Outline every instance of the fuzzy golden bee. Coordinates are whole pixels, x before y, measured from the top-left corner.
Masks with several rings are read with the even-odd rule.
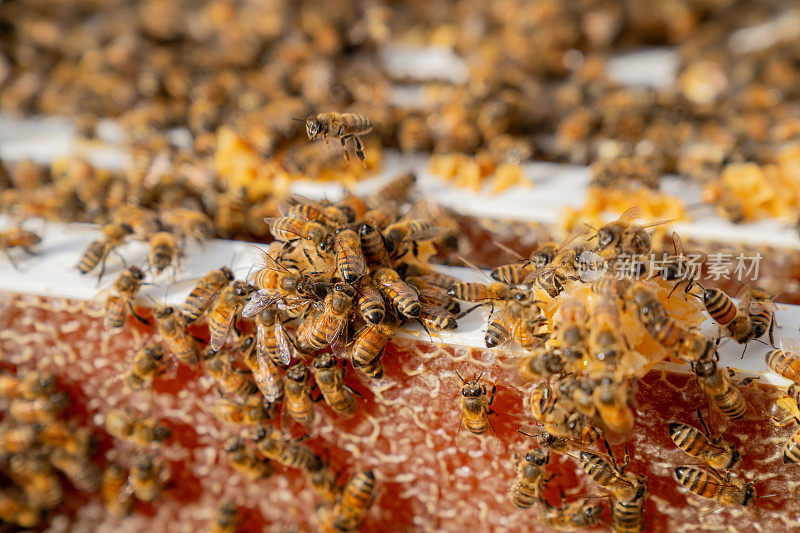
[[[344,487],[341,497],[335,506],[333,512],[334,527],[337,531],[348,532],[358,531],[365,514],[374,500],[376,487],[376,481],[373,471],[367,471],[354,475]]]
[[[323,348],[329,345],[337,345],[346,332],[349,317],[353,306],[356,293],[352,286],[344,283],[336,283],[326,297],[321,310],[315,317],[306,320],[309,322],[307,329],[298,330],[298,346],[304,351],[311,351]]]
[[[698,408],[697,412],[702,428],[702,432],[689,425],[676,422],[669,424],[668,428],[671,439],[685,453],[701,460],[716,470],[730,470],[739,460],[741,456],[735,446],[728,442],[722,440],[722,436],[712,439]]]
[[[163,349],[159,344],[146,344],[135,351],[131,364],[124,377],[124,384],[127,389],[134,391],[139,391],[151,386],[154,378],[164,372],[165,368],[163,361],[164,354]]]
[[[130,266],[118,277],[113,286],[113,293],[108,295],[105,302],[104,311],[104,326],[108,329],[119,329],[123,327],[127,318],[129,312],[140,321],[146,324],[150,324],[147,320],[137,314],[133,307],[133,299],[139,290],[145,278],[145,274],[137,266]]]
[[[211,271],[199,280],[188,296],[184,304],[181,306],[180,311],[189,323],[194,322],[200,318],[206,311],[217,294],[230,284],[235,279],[229,267],[222,267],[222,268]]]
[[[155,501],[161,494],[162,490],[161,471],[156,465],[153,456],[146,454],[136,458],[129,472],[129,482],[135,496],[138,499],[145,502],[150,502]]]
[[[322,468],[323,464],[320,458],[309,448],[296,441],[292,441],[285,439],[277,430],[269,431],[262,426],[255,432],[253,439],[260,453],[267,458],[275,461],[285,466],[293,468],[302,468],[309,472],[313,472]]]
[[[540,500],[541,506],[540,516],[542,523],[555,529],[565,531],[574,531],[587,529],[595,527],[600,521],[602,517],[603,507],[586,499],[576,500],[566,504],[562,493],[562,501],[561,506],[557,507],[552,506],[545,500]]]
[[[743,395],[730,381],[726,373],[721,370],[712,358],[699,361],[695,364],[694,368],[698,383],[708,396],[711,402],[718,410],[731,419],[738,419],[744,416],[747,409],[747,405]]]
[[[48,459],[53,466],[64,474],[76,488],[82,491],[90,492],[96,490],[100,487],[102,478],[100,472],[95,464],[85,457],[79,457],[71,454],[63,448],[54,448],[49,455]]]
[[[225,442],[223,449],[230,462],[235,469],[252,479],[257,479],[271,476],[275,472],[268,460],[260,459],[251,448],[247,446],[245,441],[238,437],[233,437]]]
[[[59,391],[48,397],[27,400],[19,398],[11,400],[8,407],[8,414],[19,422],[25,423],[48,422],[53,420],[59,416],[70,404],[69,396],[63,391]]]
[[[517,475],[508,492],[508,497],[512,504],[518,508],[525,509],[530,508],[540,497],[546,482],[544,467],[549,461],[549,451],[547,455],[537,448],[534,448],[525,454],[523,462],[520,462],[515,452],[515,459]]]
[[[212,523],[211,532],[214,533],[236,533],[240,521],[238,507],[232,502],[228,501],[221,504],[218,508],[214,519]]]
[[[383,375],[383,367],[381,363],[381,357],[384,352],[386,345],[400,326],[399,319],[388,314],[380,324],[367,324],[356,333],[350,351],[350,360],[355,368],[373,378],[380,379]]]
[[[158,232],[153,234],[149,241],[150,249],[148,253],[148,264],[151,271],[158,275],[172,265],[173,271],[172,277],[174,280],[175,272],[179,267],[178,263],[182,253],[179,247],[177,240],[174,235],[169,232]]]
[[[214,415],[220,420],[226,423],[238,425],[256,425],[261,424],[273,418],[275,414],[275,404],[269,403],[265,403],[264,399],[258,394],[254,394],[247,397],[243,402],[239,402],[229,399],[223,397],[218,400],[213,409]]]
[[[348,149],[346,144],[348,140],[352,140],[357,157],[363,162],[365,161],[362,144],[360,137],[371,132],[373,128],[373,124],[369,118],[361,114],[349,113],[328,112],[309,117],[304,121],[308,139],[312,141],[321,136],[326,142],[329,136],[340,140],[344,151],[345,159],[349,159]]]
[[[36,245],[40,244],[42,240],[41,236],[36,233],[17,226],[8,230],[0,231],[0,249],[8,259],[12,266],[18,270],[18,266],[10,252],[13,249],[17,248],[25,252],[30,255],[35,255],[33,249]]]
[[[282,412],[284,412],[297,422],[304,425],[312,423],[315,417],[315,412],[311,396],[311,391],[310,374],[306,365],[301,362],[299,362],[287,369],[286,373],[285,390]]]
[[[792,385],[787,390],[786,394],[777,400],[776,404],[785,411],[787,416],[783,418],[772,417],[772,420],[775,425],[783,427],[795,423],[800,424],[800,392],[796,386]],[[788,439],[784,445],[783,452],[783,462],[788,464],[800,462],[800,428]]]
[[[155,308],[154,315],[157,329],[167,348],[175,357],[179,361],[188,365],[194,365],[197,363],[199,354],[199,345],[197,341],[187,330],[188,326],[186,319],[177,309],[171,306]]]
[[[236,281],[231,285],[227,286],[221,291],[208,316],[209,331],[211,336],[210,345],[214,350],[220,350],[224,344],[239,314],[245,306],[248,299],[256,288],[242,281]]]
[[[128,478],[128,472],[123,466],[117,463],[110,463],[106,467],[103,473],[100,490],[106,508],[113,514],[117,516],[127,516],[132,511],[133,503],[130,493],[125,490],[125,486]]]
[[[246,397],[254,393],[258,390],[256,385],[251,377],[249,372],[242,371],[233,367],[229,353],[225,351],[215,351],[208,346],[203,352],[201,358],[206,371],[216,382],[220,390],[227,395],[238,395]],[[246,343],[253,342],[252,337],[246,337],[242,342],[241,349],[246,350]],[[244,361],[248,361],[247,356]]]
[[[486,386],[479,383],[481,376],[466,382],[459,374],[458,376],[464,384],[461,389],[461,398],[460,402],[461,410],[459,426],[459,431],[463,425],[473,434],[480,435],[484,433],[492,427],[489,415],[494,412],[490,407],[494,400],[496,389],[494,384],[489,395]]]
[[[164,442],[172,435],[172,431],[166,426],[162,424],[157,420],[152,418],[137,418],[122,410],[118,409],[113,409],[107,414],[106,421],[106,430],[114,437],[133,444],[140,447],[146,447],[152,444],[159,444]]]
[[[401,279],[399,275],[395,270],[388,268],[379,268],[374,270],[372,276],[377,288],[381,293],[392,305],[397,311],[401,315],[408,318],[416,318],[419,316],[420,308],[419,298],[415,290]]]
[[[100,265],[100,271],[97,279],[102,279],[105,272],[106,262],[109,254],[116,248],[124,244],[127,237],[133,233],[133,228],[126,224],[113,223],[104,226],[102,231],[103,237],[90,243],[81,257],[77,266],[79,273],[86,275]]]
[[[315,376],[315,381],[323,396],[325,401],[336,414],[345,418],[351,417],[355,412],[357,406],[354,394],[350,388],[343,383],[344,373],[344,367],[340,370],[335,359],[329,355],[323,354],[315,359],[312,365],[312,371]]]

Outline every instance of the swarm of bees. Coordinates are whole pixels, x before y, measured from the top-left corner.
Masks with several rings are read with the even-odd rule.
[[[62,503],[70,487],[64,483],[64,479],[81,492],[94,492],[101,486],[101,473],[93,459],[97,443],[92,430],[67,413],[71,403],[68,394],[59,387],[55,377],[36,372],[2,372],[0,376],[0,410],[2,417],[0,424],[0,449],[2,453],[2,476],[4,481],[0,494],[0,521],[25,529],[39,527],[51,511]]]

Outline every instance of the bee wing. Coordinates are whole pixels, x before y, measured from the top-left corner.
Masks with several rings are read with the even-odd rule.
[[[672,236],[675,254],[676,256],[684,255],[684,249],[683,244],[677,232],[673,231]]]
[[[627,222],[635,220],[643,216],[643,208],[640,206],[634,206],[629,208],[624,212],[621,215],[618,220],[618,222]]]
[[[531,286],[536,280],[545,275],[549,273],[554,271],[560,267],[560,264],[552,263],[542,267],[527,275],[523,281],[523,285]]]
[[[441,236],[447,232],[447,229],[439,226],[433,226],[423,230],[415,231],[409,234],[404,240],[404,242],[411,241],[416,241],[421,240],[421,241],[433,239]]]
[[[752,286],[746,285],[738,292],[737,296],[740,300],[740,309],[746,312],[749,312],[750,306],[752,299]]]
[[[276,337],[280,358],[282,363],[287,366],[290,364],[293,357],[293,352],[291,348],[291,344],[285,332],[282,327],[282,323],[278,320],[275,321],[274,332]]]
[[[257,352],[257,358],[259,370],[253,377],[257,387],[266,400],[271,403],[277,401],[278,389],[275,377],[268,367],[268,362],[265,355],[261,352]]]
[[[242,310],[242,317],[246,318],[253,317],[277,301],[280,296],[276,290],[264,289],[260,289],[253,294]]]
[[[211,333],[210,345],[213,350],[216,351],[220,350],[224,344],[229,334],[233,324],[235,317],[235,313],[231,312],[227,318],[227,323],[224,327],[222,333],[215,335],[213,331]]]
[[[344,332],[346,332],[347,324],[347,319],[339,321],[336,327],[329,331],[326,338],[331,347],[331,349],[335,356],[344,358],[346,345]]]

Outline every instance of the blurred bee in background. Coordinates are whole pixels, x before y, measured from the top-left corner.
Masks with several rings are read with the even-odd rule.
[[[607,259],[613,259],[620,255],[639,256],[647,254],[652,250],[652,238],[646,230],[651,227],[668,223],[669,221],[656,222],[646,225],[637,225],[632,222],[643,216],[643,209],[639,206],[635,206],[628,209],[614,222],[601,226],[590,240],[597,237],[597,245],[594,251]]]
[[[19,226],[0,232],[0,249],[6,256],[14,268],[18,270],[18,265],[9,251],[17,247],[30,255],[35,255],[33,248],[43,240],[37,233],[26,230]]]
[[[98,284],[105,272],[106,263],[109,253],[124,243],[127,237],[133,233],[133,228],[126,224],[112,223],[104,226],[102,230],[103,238],[91,242],[80,259],[77,268],[81,274],[87,274],[96,268],[99,263],[100,271],[98,277]]]
[[[105,304],[105,311],[104,326],[108,329],[119,329],[124,326],[127,316],[128,310],[138,320],[143,323],[149,325],[149,321],[137,314],[134,309],[132,301],[142,285],[145,277],[144,273],[137,266],[130,266],[120,274],[113,286],[114,293],[108,295]]]
[[[590,317],[590,333],[587,341],[589,352],[596,360],[611,364],[616,364],[621,356],[628,351],[627,343],[620,333],[622,331],[621,320],[616,302],[608,295],[595,300]]]
[[[309,424],[314,421],[315,414],[314,407],[311,398],[311,392],[310,375],[308,369],[304,363],[299,362],[288,368],[285,375],[286,379],[282,413],[287,414],[298,423],[304,425]]]
[[[252,449],[247,446],[245,441],[238,437],[232,437],[226,441],[223,448],[226,455],[234,468],[252,479],[256,479],[268,477],[272,475],[274,471],[268,460],[264,460],[259,458]]]
[[[112,218],[112,223],[123,224],[131,228],[133,236],[140,240],[147,241],[155,234],[162,230],[162,225],[157,215],[154,211],[143,207],[130,205],[123,205],[114,210]]]
[[[315,359],[312,365],[312,371],[315,375],[315,381],[323,396],[326,402],[337,415],[347,418],[354,414],[357,406],[353,391],[348,386],[344,384],[344,367],[340,370],[334,358],[327,354],[323,354]]]
[[[16,429],[22,430],[31,427],[34,431],[36,437],[40,444],[54,448],[61,448],[71,455],[76,456],[87,456],[93,453],[96,448],[97,442],[91,429],[86,426],[80,426],[73,423],[60,420],[53,420],[37,426],[23,425]]]
[[[124,467],[117,463],[109,463],[104,470],[100,489],[105,507],[113,514],[117,516],[127,516],[132,511],[133,503],[130,493],[124,490],[128,476],[128,472]]]
[[[472,433],[478,435],[485,433],[490,427],[494,432],[489,415],[495,413],[490,407],[494,400],[496,390],[496,386],[492,386],[491,393],[487,395],[487,391],[486,386],[479,383],[482,374],[476,378],[467,382],[456,372],[459,378],[464,384],[461,389],[461,411],[459,425],[459,431],[463,425]]]
[[[314,469],[306,471],[306,476],[312,489],[318,497],[328,504],[334,504],[341,493],[341,489],[338,485],[336,480],[337,476],[329,466],[320,463],[317,469],[316,464]]]
[[[96,490],[100,487],[102,478],[99,470],[95,464],[85,457],[78,457],[69,453],[64,448],[54,448],[49,454],[48,459],[53,466],[64,474],[76,488],[82,491],[90,492]]]
[[[178,263],[182,253],[178,245],[177,239],[170,232],[157,232],[149,239],[150,249],[148,255],[148,264],[151,271],[158,275],[172,265],[172,279],[174,282],[176,271],[179,267]]]
[[[151,418],[145,418],[139,419],[132,416],[124,411],[118,409],[114,409],[109,412],[106,418],[106,430],[114,437],[133,444],[140,447],[146,447],[152,444],[159,444],[164,442],[172,435],[172,431],[155,419]]]
[[[321,459],[309,448],[296,441],[291,441],[287,440],[278,432],[274,430],[269,432],[263,426],[255,432],[253,439],[257,446],[260,453],[269,459],[273,460],[285,466],[293,468],[302,468],[309,472],[318,471],[323,465]]]
[[[0,448],[6,453],[20,453],[29,450],[36,442],[39,436],[39,429],[35,426],[30,424],[18,425],[12,425],[6,421],[0,424]]]
[[[219,350],[224,344],[230,331],[233,327],[237,317],[245,306],[248,299],[255,289],[253,286],[241,281],[235,281],[233,284],[226,287],[221,291],[215,303],[211,309],[208,319],[209,332],[211,336],[210,345],[214,350]]]
[[[222,268],[211,271],[202,278],[198,282],[187,297],[186,301],[181,308],[181,312],[189,323],[196,321],[203,315],[217,294],[231,283],[235,279],[229,267],[222,267]]]
[[[327,141],[329,136],[339,139],[343,147],[345,159],[350,160],[346,144],[348,140],[352,140],[357,157],[365,164],[365,157],[363,151],[363,147],[360,137],[372,131],[373,125],[370,119],[362,114],[328,112],[309,117],[304,121],[308,138],[312,141],[321,136]]]
[[[221,504],[218,508],[212,524],[211,531],[213,533],[236,533],[239,525],[239,512],[237,507],[232,501],[228,501]]]
[[[556,507],[552,506],[543,498],[538,499],[542,506],[541,513],[541,519],[544,524],[559,530],[581,530],[595,527],[600,521],[603,510],[601,505],[590,503],[588,499],[582,499],[567,503],[561,491],[561,507]]]
[[[336,206],[325,203],[318,202],[295,194],[292,199],[295,203],[287,212],[287,217],[294,217],[321,224],[333,229],[346,225],[350,222],[350,217],[343,210]]]
[[[793,423],[800,423],[800,393],[797,386],[791,385],[787,390],[785,395],[777,400],[776,405],[786,411],[787,416],[783,418],[772,417],[772,421],[775,425],[783,427]],[[800,430],[798,430],[786,441],[783,451],[783,460],[784,464],[800,462]]]
[[[54,507],[63,501],[64,495],[63,489],[58,476],[48,462],[43,459],[30,455],[14,454],[8,459],[7,476],[24,491],[29,503],[36,507],[50,508]]]
[[[616,381],[611,378],[604,378],[594,390],[593,395],[598,414],[606,428],[623,435],[629,434],[633,428],[634,420],[634,415],[631,405],[632,399],[630,395],[630,388],[627,383]]]
[[[20,398],[31,400],[37,398],[43,398],[48,396],[55,392],[55,386],[56,382],[54,377],[37,372],[28,372],[21,376],[8,373],[0,373],[0,397],[9,399]]]
[[[144,502],[151,502],[157,499],[160,495],[162,491],[162,486],[160,470],[156,467],[153,456],[145,454],[135,459],[129,473],[129,482],[134,494],[136,498]]]
[[[70,403],[69,397],[65,391],[59,391],[47,397],[39,398],[28,400],[20,398],[12,399],[8,407],[8,414],[13,418],[20,422],[25,423],[48,422],[53,420],[69,407]]]
[[[739,460],[741,456],[735,446],[728,442],[722,440],[722,436],[712,439],[698,407],[697,414],[702,428],[702,432],[691,426],[681,423],[670,423],[668,427],[671,439],[685,453],[701,460],[716,470],[730,470]]]
[[[370,471],[358,473],[350,479],[344,487],[340,498],[333,510],[334,527],[339,531],[357,531],[368,509],[374,501],[376,485],[374,472]]]
[[[140,391],[152,385],[154,378],[158,375],[164,372],[165,368],[163,361],[163,348],[157,344],[147,344],[135,350],[132,360],[132,362],[125,375],[124,382],[126,388],[133,391]]]
[[[198,243],[202,243],[214,237],[216,233],[213,221],[202,212],[194,209],[175,207],[162,212],[159,215],[162,223],[181,243],[185,243],[190,237]]]
[[[246,398],[243,402],[237,402],[228,398],[222,397],[218,400],[213,409],[214,415],[220,420],[226,423],[240,425],[253,425],[262,424],[274,417],[276,409],[275,404],[271,403],[266,404],[263,398],[257,394],[252,394]]]
[[[559,305],[559,320],[556,326],[555,335],[558,340],[560,351],[566,359],[572,361],[582,361],[589,353],[587,342],[589,335],[586,325],[588,321],[588,314],[584,302],[577,298],[568,298]]]

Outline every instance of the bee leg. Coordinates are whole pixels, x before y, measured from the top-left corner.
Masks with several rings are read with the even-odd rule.
[[[128,306],[132,316],[142,323],[149,326],[150,325],[150,321],[140,315],[135,311],[131,301],[129,300],[128,302]]]
[[[14,269],[18,271],[20,270],[16,262],[13,258],[8,249],[3,249],[3,251],[5,255],[8,259]]]
[[[774,425],[781,427],[783,427],[793,423],[797,423],[797,419],[794,417],[788,417],[780,420],[776,417],[771,417],[771,420]]]
[[[777,348],[776,347],[774,343],[774,331],[775,319],[774,315],[773,315],[770,320],[770,326],[768,332],[769,336],[770,344],[773,348]]]
[[[490,399],[488,403],[488,405],[492,405],[493,402],[495,398],[496,389],[496,385],[493,385],[493,386],[491,390]]]
[[[361,161],[366,169],[365,157],[363,151],[363,145],[358,136],[353,136],[355,146],[355,150],[356,154]]]
[[[22,249],[26,254],[30,256],[34,256],[38,255],[38,252],[35,251],[28,247],[22,247]]]
[[[344,136],[340,138],[341,144],[343,148],[343,152],[345,160],[348,161],[350,160],[348,149],[346,145],[346,142],[347,136]]]

